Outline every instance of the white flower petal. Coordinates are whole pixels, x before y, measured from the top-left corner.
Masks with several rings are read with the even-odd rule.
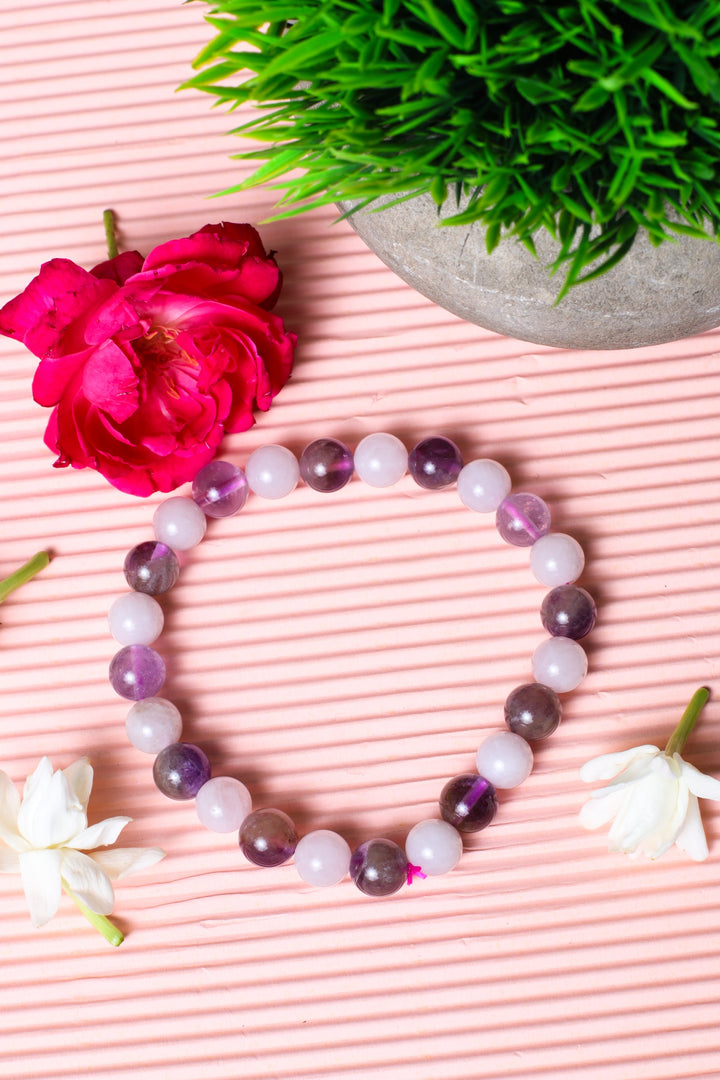
[[[111,850],[93,851],[89,857],[100,866],[111,879],[117,880],[130,874],[139,872],[146,869],[160,861],[165,856],[165,852],[158,848],[120,848]]]
[[[15,851],[27,850],[29,846],[25,840],[19,835],[17,828],[17,818],[20,805],[20,794],[5,772],[0,771],[0,839]]]
[[[64,881],[69,888],[85,905],[98,914],[108,915],[112,912],[114,901],[114,894],[111,882],[106,874],[91,857],[79,851],[63,849],[61,874]]]
[[[86,851],[102,845],[109,845],[115,843],[122,830],[132,819],[128,817],[118,817],[109,818],[90,826],[76,835],[65,844],[67,848]]]
[[[611,788],[602,789],[595,793],[582,807],[580,811],[580,822],[586,829],[595,829],[608,823],[618,813],[624,800],[624,793],[622,788]]]
[[[40,927],[49,921],[55,914],[59,905],[62,890],[60,868],[63,854],[59,850],[23,851],[19,856],[20,869],[24,891],[29,906],[31,919],[35,927]]]
[[[27,778],[24,786],[23,795],[23,799],[30,799],[34,797],[38,791],[42,791],[49,784],[53,774],[52,763],[48,757],[44,756],[40,761],[33,772]]]
[[[63,844],[85,828],[87,824],[85,809],[72,790],[64,773],[60,771],[48,774],[44,762],[49,760],[45,758],[26,785],[26,791],[18,813],[18,830],[34,849],[40,849]]]
[[[86,756],[74,762],[63,771],[68,783],[76,798],[86,813],[93,782],[93,769]]]
[[[674,757],[680,767],[682,777],[690,792],[697,797],[715,800],[720,800],[720,780],[702,773],[697,768],[683,760],[677,753]]]
[[[687,815],[683,826],[675,841],[678,848],[687,854],[695,861],[704,861],[708,856],[708,848],[700,813],[698,801],[695,795],[691,794],[689,798]]]
[[[9,849],[0,848],[0,873],[18,873],[20,869],[19,857],[17,852]]]
[[[650,745],[644,745],[621,752],[602,755],[587,762],[580,770],[581,779],[586,782],[608,779],[615,777],[638,759],[641,764],[646,760],[657,755],[661,752],[657,747]]]

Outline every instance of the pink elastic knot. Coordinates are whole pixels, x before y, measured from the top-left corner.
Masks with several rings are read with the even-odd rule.
[[[422,879],[426,879],[427,875],[421,871],[421,867],[408,863],[407,872],[407,884],[411,885],[416,877]]]

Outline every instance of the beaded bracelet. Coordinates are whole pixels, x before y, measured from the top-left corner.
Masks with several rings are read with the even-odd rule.
[[[409,454],[401,441],[388,433],[366,435],[353,454],[343,442],[323,437],[307,445],[299,460],[288,448],[272,444],[251,453],[244,470],[219,459],[202,468],[192,485],[192,498],[172,496],[157,507],[153,520],[155,539],[138,544],[126,556],[123,572],[132,591],[116,599],[109,612],[111,633],[122,646],[110,663],[110,683],[118,694],[133,701],[125,726],[132,745],[155,756],[153,775],[158,789],[173,800],[193,799],[203,825],[217,832],[239,832],[239,846],[249,861],[260,866],[277,866],[292,858],[302,880],[317,887],[336,884],[348,874],[363,894],[389,896],[414,878],[445,873],[457,865],[463,850],[462,836],[484,829],[497,811],[497,789],[514,788],[527,778],[534,762],[530,742],[546,738],[556,729],[562,713],[558,694],[574,690],[587,673],[587,656],[578,641],[593,629],[596,606],[588,591],[574,584],[582,573],[585,556],[576,539],[550,530],[550,509],[540,497],[524,492],[511,494],[511,477],[500,463],[482,458],[464,465],[457,445],[442,435],[422,439]],[[273,501],[291,493],[301,478],[317,492],[336,492],[356,474],[369,485],[380,489],[396,483],[408,471],[423,489],[441,489],[456,483],[460,500],[473,511],[494,514],[500,537],[513,545],[530,548],[530,566],[537,581],[552,588],[541,603],[541,620],[550,636],[533,651],[532,666],[534,681],[514,688],[504,705],[506,729],[486,737],[477,752],[476,769],[447,781],[439,799],[440,818],[422,821],[409,831],[404,849],[386,838],[369,839],[353,852],[343,837],[329,830],[316,830],[299,838],[290,816],[275,808],[253,809],[248,788],[234,777],[212,776],[208,759],[201,747],[181,741],[182,721],[176,705],[158,695],[166,678],[165,663],[152,646],[163,630],[164,612],[155,597],[171,589],[180,574],[177,552],[188,551],[201,541],[209,518],[223,518],[241,511],[250,492]]]

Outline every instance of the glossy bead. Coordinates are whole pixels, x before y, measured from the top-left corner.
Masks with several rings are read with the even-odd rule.
[[[162,607],[151,595],[133,591],[115,599],[108,612],[108,621],[111,634],[122,645],[140,644],[150,645],[159,637],[163,630],[164,616]]]
[[[429,819],[416,824],[410,831],[406,839],[405,849],[408,861],[429,876],[441,875],[450,871],[458,864],[463,851],[463,843],[459,832],[445,820]]]
[[[399,481],[407,472],[408,464],[408,453],[403,443],[396,436],[386,433],[373,433],[363,438],[355,449],[354,460],[355,471],[360,478],[371,487],[382,488],[391,486]]]
[[[227,776],[218,776],[210,779],[199,789],[195,798],[195,807],[200,822],[209,830],[220,833],[236,832],[252,809],[250,793],[245,785],[235,778]]]
[[[299,478],[299,466],[296,457],[287,447],[271,444],[259,448],[252,452],[247,461],[245,471],[249,489],[261,497],[272,500],[280,499],[290,494],[296,488]]]
[[[200,747],[188,743],[178,742],[165,747],[156,757],[153,768],[153,776],[155,784],[164,795],[175,800],[188,800],[194,798],[202,787],[210,778],[211,768],[207,757]]]
[[[587,674],[588,664],[587,657],[581,645],[569,638],[551,637],[542,642],[534,651],[532,657],[532,668],[535,679],[559,693],[572,691],[580,684]]]
[[[241,825],[239,837],[240,847],[247,859],[257,865],[265,867],[272,867],[280,865],[291,858],[297,846],[298,838],[294,824],[287,814],[280,810],[268,808],[255,811],[248,815]]]
[[[182,731],[182,720],[180,712],[172,702],[160,697],[149,697],[136,702],[128,712],[125,725],[128,738],[133,746],[145,753],[157,754],[167,746],[180,740]]]
[[[433,436],[420,441],[410,452],[408,462],[408,469],[414,480],[422,487],[433,490],[448,486],[457,480],[463,465],[461,453],[455,443],[443,436]]]
[[[509,495],[498,507],[496,515],[496,527],[502,539],[517,547],[530,547],[536,543],[538,539],[546,534],[550,527],[550,510],[545,502],[534,494],[521,492]]]
[[[487,737],[479,747],[476,758],[476,766],[479,774],[491,782],[496,789],[511,789],[523,783],[531,773],[533,765],[533,753],[526,740],[510,731],[498,731]]]
[[[349,870],[351,878],[358,889],[367,895],[377,897],[390,895],[398,891],[407,880],[408,860],[402,849],[392,841],[380,838],[368,841],[360,845],[352,854]]]
[[[192,497],[205,516],[217,519],[232,516],[243,508],[247,500],[249,487],[246,476],[242,469],[227,461],[221,460],[213,460],[198,472],[192,484]]]
[[[153,529],[157,540],[166,544],[176,551],[186,551],[198,545],[206,532],[206,517],[200,508],[192,499],[180,496],[165,499],[156,509],[153,516]]]
[[[299,840],[294,855],[294,865],[301,879],[307,883],[319,887],[327,887],[337,884],[348,874],[351,856],[351,849],[343,837],[336,833],[328,830],[316,830],[305,835]]]
[[[504,707],[505,722],[510,731],[529,741],[537,741],[545,738],[554,732],[560,722],[562,710],[560,701],[554,690],[547,686],[539,683],[529,683],[517,687],[509,694]]]
[[[585,559],[582,547],[573,537],[563,533],[547,533],[533,545],[530,555],[530,568],[535,577],[540,583],[551,587],[574,582],[582,574]]]
[[[494,787],[486,778],[474,773],[457,775],[445,785],[440,795],[440,809],[443,819],[462,833],[472,833],[482,830],[492,821],[497,809],[497,799]]]
[[[124,573],[129,586],[136,591],[155,596],[167,591],[176,583],[179,573],[179,564],[176,554],[167,544],[157,541],[145,541],[134,547],[127,555],[124,564]]]
[[[499,463],[489,459],[478,459],[465,465],[458,476],[457,485],[458,494],[463,504],[473,511],[485,513],[494,512],[509,494],[511,489],[511,478],[506,469]]]
[[[597,611],[593,597],[584,589],[575,585],[561,585],[551,590],[543,600],[540,611],[541,618],[544,628],[554,637],[567,637],[576,640],[583,638],[592,630],[595,624]]]
[[[151,647],[144,645],[129,645],[117,652],[111,660],[109,671],[110,682],[116,693],[125,698],[136,701],[145,698],[155,696],[163,686],[166,676],[165,664],[160,655]]]
[[[349,448],[338,440],[330,438],[320,438],[310,443],[302,452],[299,463],[300,475],[307,485],[318,492],[331,493],[339,490],[345,486],[352,477],[354,469],[353,456]]]

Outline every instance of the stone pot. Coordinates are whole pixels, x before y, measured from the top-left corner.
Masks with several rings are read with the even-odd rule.
[[[557,307],[554,302],[561,285],[561,276],[551,277],[546,267],[556,256],[557,246],[545,229],[536,235],[537,260],[516,240],[504,238],[490,256],[486,252],[484,230],[479,225],[439,227],[436,207],[429,195],[422,195],[383,210],[363,209],[352,214],[348,220],[367,245],[401,278],[438,305],[472,323],[513,338],[563,348],[592,349],[618,349],[660,344],[684,338],[720,325],[720,243],[685,237],[653,247],[644,232],[639,233],[630,251],[622,261],[598,279],[575,286]]]

